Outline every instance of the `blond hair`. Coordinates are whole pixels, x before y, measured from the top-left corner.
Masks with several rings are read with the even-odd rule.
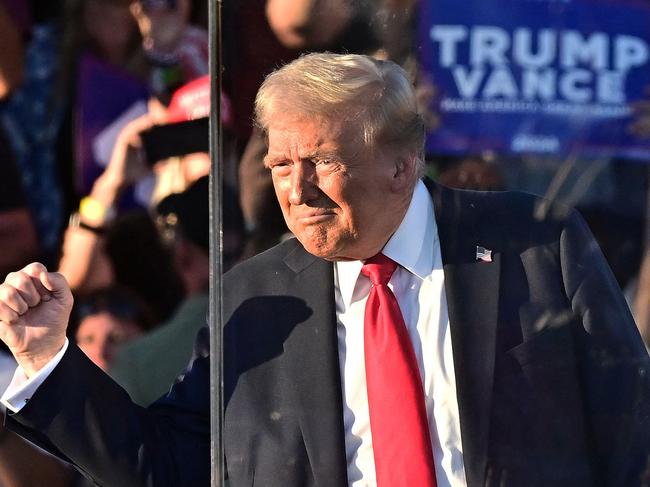
[[[418,112],[414,91],[405,71],[394,62],[378,60],[365,55],[318,53],[305,55],[275,71],[266,78],[258,92],[255,102],[256,123],[266,133],[271,122],[277,114],[284,113],[319,116],[328,119],[342,119],[359,122],[363,141],[370,150],[385,144],[414,151],[422,166],[425,131],[423,119]]]

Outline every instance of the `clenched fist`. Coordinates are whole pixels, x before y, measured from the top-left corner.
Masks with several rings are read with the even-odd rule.
[[[56,355],[65,343],[65,333],[73,303],[73,296],[65,279],[61,274],[48,272],[43,264],[33,263],[16,272],[8,274],[4,283],[0,285],[0,337],[10,349],[16,360],[23,368],[27,377],[31,377]]]

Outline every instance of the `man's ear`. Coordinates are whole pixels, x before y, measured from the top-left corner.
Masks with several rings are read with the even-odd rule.
[[[411,187],[417,171],[417,165],[418,161],[415,152],[398,153],[394,160],[394,168],[392,186],[393,191],[402,192],[406,189]]]

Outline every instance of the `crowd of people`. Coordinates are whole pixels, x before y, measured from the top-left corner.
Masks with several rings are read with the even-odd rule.
[[[100,369],[113,377],[138,404],[146,406],[165,393],[192,357],[194,340],[208,313],[209,263],[208,189],[209,157],[205,149],[197,150],[194,141],[207,147],[209,106],[207,0],[0,0],[0,158],[0,279],[36,260],[64,275],[75,297],[68,335]],[[430,104],[437,93],[431,80],[418,76],[413,47],[414,0],[252,0],[244,2],[224,2],[223,155],[218,170],[223,171],[223,263],[226,270],[290,237],[265,159],[268,141],[263,129],[253,124],[254,98],[266,74],[308,51],[359,53],[397,62],[412,76],[426,128],[434,131],[439,121]],[[635,282],[643,247],[643,221],[647,175],[643,167],[621,164],[625,169],[612,176],[609,185],[627,207],[623,224],[597,205],[586,205],[586,215],[622,287]],[[549,189],[539,182],[551,179],[548,161],[500,159],[493,154],[472,154],[462,158],[428,154],[424,172],[447,186],[478,190],[531,189],[543,194]],[[77,471],[3,428],[0,422],[0,487],[93,485]],[[0,392],[10,382],[16,363],[0,341]],[[624,188],[625,177],[643,182],[634,193]],[[635,305],[643,316],[645,303]],[[636,295],[644,296],[645,284]]]
[[[40,261],[64,274],[74,292],[75,303],[68,334],[100,368],[117,379],[139,404],[146,405],[164,393],[190,359],[196,332],[205,323],[208,307],[208,186],[209,158],[205,152],[192,152],[176,139],[192,137],[207,141],[207,123],[191,125],[209,114],[207,0],[58,0],[50,2],[7,0],[0,3],[3,51],[0,57],[0,147],[3,175],[0,179],[0,273],[2,277],[32,261]],[[385,2],[385,6],[358,5],[345,1],[306,1],[258,0],[241,4],[226,1],[224,12],[225,63],[222,120],[224,126],[223,259],[224,269],[279,242],[288,233],[262,161],[266,144],[252,124],[253,98],[265,75],[278,65],[293,59],[308,50],[352,51],[388,56],[387,45],[406,60],[405,39],[395,34],[397,24],[406,25],[410,9],[409,2]],[[79,485],[84,481],[72,470],[0,427],[0,486]],[[0,389],[8,384],[16,365],[4,345],[0,345]],[[372,21],[378,6],[391,15],[393,22]],[[148,154],[147,149],[171,150],[172,157]],[[155,132],[160,126],[174,126],[169,132]]]

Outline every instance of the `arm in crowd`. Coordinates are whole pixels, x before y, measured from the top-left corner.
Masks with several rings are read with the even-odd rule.
[[[23,44],[20,31],[4,5],[0,4],[0,38],[2,45],[0,52],[0,99],[4,99],[19,86],[22,82],[24,74],[24,63]]]
[[[73,219],[72,223],[65,232],[63,246],[63,253],[58,269],[66,278],[71,288],[76,291],[81,289],[86,290],[98,289],[112,282],[112,268],[103,250],[102,234],[115,211],[115,207],[121,194],[125,189],[144,176],[148,170],[142,158],[138,133],[154,124],[148,114],[132,121],[122,130],[116,142],[109,165],[94,183],[90,195],[82,201],[80,211]]]

